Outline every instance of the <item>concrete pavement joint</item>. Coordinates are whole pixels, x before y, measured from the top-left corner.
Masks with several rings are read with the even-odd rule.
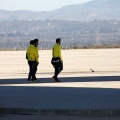
[[[83,110],[85,109],[81,110],[83,109],[79,110],[65,109],[39,109],[23,108],[0,108],[0,114],[23,114],[38,115],[57,115],[61,116],[59,115],[70,116],[83,116],[90,117],[88,116],[95,117],[120,117],[120,109],[113,109],[109,110],[101,109],[102,110],[98,109],[89,109]]]

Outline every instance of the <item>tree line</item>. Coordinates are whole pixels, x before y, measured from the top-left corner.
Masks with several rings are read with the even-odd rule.
[[[112,20],[103,20],[85,21],[77,21],[53,20],[44,20],[46,21],[36,20],[27,21],[19,20],[15,20],[13,21],[4,21],[0,22],[0,50],[25,50],[29,44],[29,41],[33,39],[38,38],[39,40],[39,48],[42,49],[51,49],[54,43],[55,43],[55,39],[59,37],[62,39],[62,44],[63,48],[88,48],[91,46],[118,46],[120,43],[120,21]]]

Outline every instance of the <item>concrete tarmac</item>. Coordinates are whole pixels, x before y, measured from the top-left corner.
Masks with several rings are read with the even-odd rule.
[[[37,114],[66,115],[83,115],[87,116],[92,115],[99,116],[119,116],[120,110],[120,88],[119,90],[120,80],[119,82],[120,77],[115,76],[111,76],[107,77],[108,76],[104,77],[85,77],[61,78],[59,79],[63,82],[59,83],[55,83],[52,79],[48,78],[40,78],[37,83],[28,83],[27,80],[23,79],[11,79],[13,80],[8,79],[0,80],[0,110],[2,114],[2,112],[15,113],[33,114]]]
[[[74,116],[57,116],[43,115],[14,115],[16,114],[13,115],[9,114],[5,115],[7,114],[4,114],[0,115],[0,120],[22,120],[20,119],[25,120],[120,120],[120,117],[88,117]]]
[[[78,50],[63,51],[64,61],[64,69],[59,77],[61,81],[60,83],[56,83],[52,80],[53,72],[54,71],[52,67],[48,61],[50,62],[51,55],[48,55],[52,52],[50,51],[40,51],[41,56],[39,57],[41,58],[37,73],[38,83],[28,83],[27,78],[28,71],[28,67],[27,63],[25,59],[25,51],[7,52],[1,52],[0,54],[2,62],[1,61],[0,76],[0,113],[3,114],[5,113],[10,114],[26,114],[49,115],[64,115],[69,116],[67,115],[88,116],[105,116],[114,117],[120,116],[120,70],[119,72],[120,60],[119,49],[108,49],[106,50]],[[91,72],[90,65],[95,72]],[[8,64],[7,60],[11,61]],[[75,57],[77,59],[71,59]],[[45,52],[47,53],[44,55]]]

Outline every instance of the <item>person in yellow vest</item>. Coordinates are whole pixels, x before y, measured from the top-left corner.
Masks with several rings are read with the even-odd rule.
[[[35,67],[35,80],[37,81],[36,75],[37,69],[39,62],[38,57],[39,59],[39,55],[38,42],[39,40],[38,39],[34,39],[35,47],[36,52],[37,56],[37,61]]]
[[[31,82],[35,82],[35,66],[37,61],[38,63],[38,58],[35,47],[35,43],[34,40],[31,40],[30,42],[30,46],[28,47],[26,55],[28,57],[26,57],[28,61],[29,68],[28,81]],[[32,77],[32,81],[31,79]]]
[[[56,39],[56,43],[53,47],[52,54],[52,58],[51,63],[53,66],[55,70],[54,75],[53,77],[52,77],[55,82],[61,82],[58,78],[59,73],[63,70],[63,62],[61,54],[61,48],[60,43],[61,45],[61,40],[62,39],[58,38]]]

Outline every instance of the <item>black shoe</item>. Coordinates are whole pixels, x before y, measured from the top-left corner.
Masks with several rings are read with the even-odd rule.
[[[57,82],[61,82],[57,77],[56,83]]]
[[[56,82],[62,82],[60,81],[59,81],[57,77],[53,76],[52,79]]]
[[[56,77],[54,76],[52,78],[56,83]]]
[[[32,80],[30,79],[32,78],[28,76],[28,81]]]

